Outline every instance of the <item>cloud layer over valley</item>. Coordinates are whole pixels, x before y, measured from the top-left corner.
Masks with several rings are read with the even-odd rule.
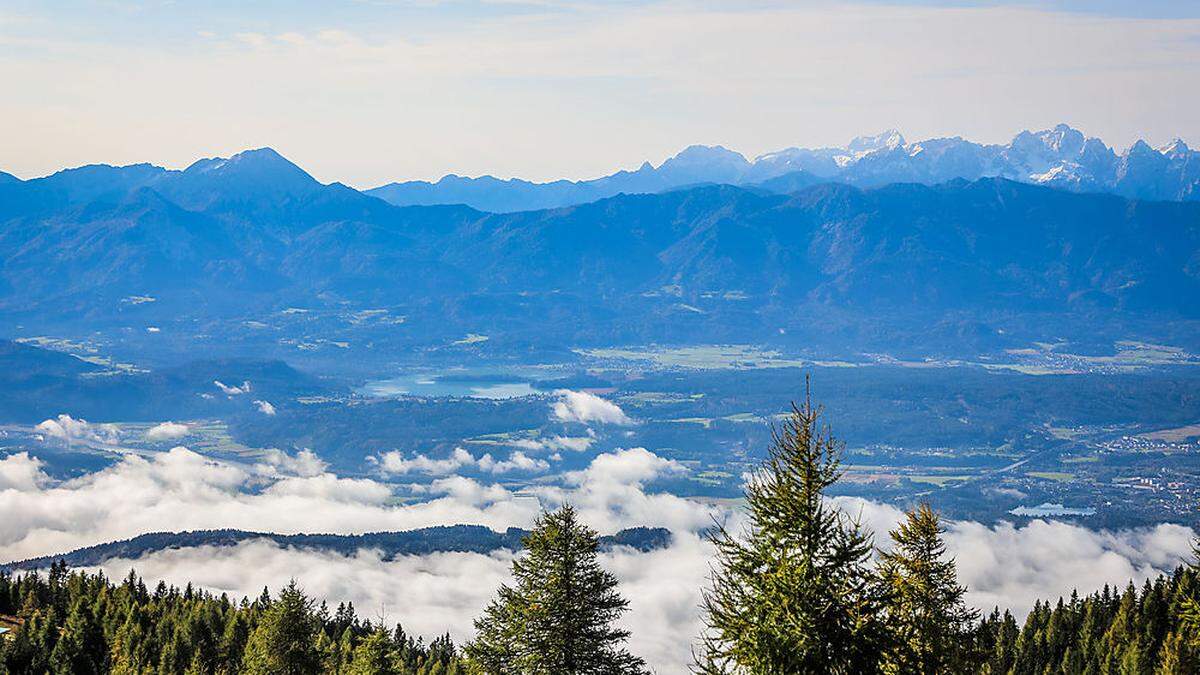
[[[647,553],[618,548],[604,553],[604,564],[618,575],[632,608],[626,620],[633,633],[631,646],[662,672],[684,672],[691,648],[685,637],[699,633],[698,596],[707,576],[712,548],[697,534],[716,517],[739,518],[698,502],[646,489],[653,479],[687,471],[682,465],[639,447],[599,455],[584,469],[518,493],[500,485],[451,474],[424,485],[401,485],[336,475],[313,453],[268,452],[257,464],[241,465],[216,461],[182,447],[145,457],[130,454],[108,468],[70,480],[52,480],[38,459],[22,452],[0,460],[0,557],[19,560],[154,531],[231,528],[261,531],[359,533],[457,523],[481,524],[497,529],[531,526],[542,506],[574,503],[587,523],[605,534],[634,525],[663,526],[675,532],[671,547]],[[333,603],[352,601],[363,616],[402,622],[408,630],[431,637],[447,630],[459,641],[471,637],[471,622],[507,575],[512,554],[443,553],[382,560],[378,552],[361,550],[354,555],[282,548],[269,542],[253,541],[230,547],[160,551],[136,561],[112,560],[103,567],[116,577],[135,567],[150,579],[193,584],[237,596],[252,595],[295,577],[310,594]],[[985,609],[997,605],[1024,614],[1035,600],[1140,580],[1174,568],[1187,554],[1193,531],[1174,525],[1118,532],[1096,532],[1066,523],[1036,521],[1024,526],[951,523],[946,539],[974,605]],[[835,501],[875,531],[880,545],[901,514],[894,506],[840,497]],[[401,496],[423,500],[401,505]]]

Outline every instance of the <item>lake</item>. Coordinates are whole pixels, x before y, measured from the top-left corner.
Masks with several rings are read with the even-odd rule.
[[[534,395],[542,392],[532,387],[529,380],[511,373],[481,372],[475,373],[463,369],[432,373],[425,372],[369,381],[356,391],[361,395],[380,398],[399,396],[440,397],[467,397],[491,399],[506,399]]]

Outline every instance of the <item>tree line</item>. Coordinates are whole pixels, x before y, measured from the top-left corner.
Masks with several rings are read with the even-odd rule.
[[[239,602],[194,589],[190,584],[183,589],[160,582],[152,592],[134,572],[117,584],[100,573],[70,572],[64,563],[54,563],[46,575],[28,574],[15,577],[0,574],[0,614],[17,617],[17,626],[0,643],[0,673],[121,673],[176,673],[194,675],[205,673],[394,673],[398,675],[451,675],[467,672],[448,634],[429,642],[407,635],[400,625],[390,630],[379,623],[359,619],[352,604],[342,604],[332,611],[324,604],[317,606],[292,582],[273,597],[266,590],[254,601],[244,598]]]
[[[825,499],[840,476],[841,445],[821,421],[822,411],[806,400],[773,432],[765,463],[746,481],[744,526],[715,525],[710,536],[717,553],[701,605],[705,627],[694,653],[693,671],[703,674],[989,673],[1162,675],[1200,673],[1200,565],[1195,561],[1143,585],[1036,604],[1021,626],[1009,612],[981,615],[969,607],[942,538],[944,526],[929,505],[917,505],[890,534],[890,546],[880,551],[862,523]],[[426,644],[401,629],[358,618],[352,605],[318,606],[293,582],[273,597],[266,591],[252,602],[159,583],[152,593],[133,571],[122,583],[54,564],[48,574],[0,575],[0,614],[11,618],[12,632],[0,642],[0,673],[335,673],[386,675],[482,673],[497,675],[630,675],[650,672],[645,662],[626,648],[629,632],[618,621],[628,608],[615,576],[598,563],[599,535],[583,524],[570,505],[540,516],[512,567],[512,576],[475,622],[475,638],[459,649],[446,634]]]

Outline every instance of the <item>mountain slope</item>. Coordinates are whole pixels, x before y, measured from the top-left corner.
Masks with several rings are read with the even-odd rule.
[[[0,218],[0,315],[49,329],[67,326],[126,327],[129,321],[175,325],[181,340],[202,325],[208,333],[253,332],[279,344],[298,339],[261,320],[293,307],[308,307],[350,318],[299,328],[326,342],[356,335],[420,345],[456,340],[471,332],[518,342],[556,345],[784,340],[850,350],[897,340],[993,349],[1057,337],[1195,335],[1176,322],[1200,320],[1200,203],[1137,201],[1113,195],[1076,193],[999,178],[861,188],[827,182],[810,172],[794,171],[774,179],[788,194],[768,190],[771,181],[748,187],[704,185],[649,194],[626,194],[562,208],[489,215],[463,206],[396,207],[339,185],[322,185],[272,151],[252,151],[228,160],[205,160],[182,172],[158,172],[143,168],[92,172],[51,194],[35,181],[0,187],[17,195]],[[894,134],[855,143],[878,162],[904,147]],[[1064,134],[1021,142],[1068,153],[1086,152],[1088,143]],[[371,329],[353,315],[382,309],[397,320]],[[726,150],[716,152],[731,172],[748,166]],[[707,154],[697,151],[671,171],[693,178],[690,161]],[[815,311],[825,318],[823,327],[807,319]]]

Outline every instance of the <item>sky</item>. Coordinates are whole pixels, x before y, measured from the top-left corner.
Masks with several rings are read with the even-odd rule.
[[[165,0],[47,1],[3,0],[0,4],[0,127],[0,169],[26,179],[80,164],[150,162],[173,168],[252,147],[272,146],[320,179],[365,188],[396,180],[434,179],[448,173],[534,179],[588,178],[665,159],[689,144],[721,144],[751,157],[780,148],[842,145],[853,136],[897,128],[910,140],[956,135],[983,142],[1006,142],[1021,129],[1042,129],[1064,121],[1123,150],[1140,137],[1157,146],[1178,137],[1200,147],[1200,0],[1054,0],[1015,2],[956,0],[760,0],[343,0],[336,2],[172,2]]]

